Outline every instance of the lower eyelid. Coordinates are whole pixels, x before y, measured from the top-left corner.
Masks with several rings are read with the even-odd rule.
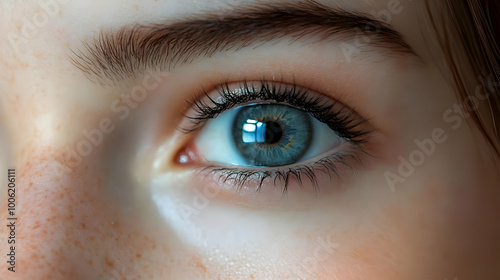
[[[285,192],[291,189],[311,192],[323,191],[324,187],[332,186],[337,187],[344,181],[354,174],[355,170],[363,166],[362,152],[360,148],[355,148],[351,147],[339,152],[331,152],[326,156],[322,155],[304,162],[288,166],[262,168],[264,167],[233,167],[221,165],[211,165],[199,168],[199,172],[205,179],[216,182],[221,189],[225,189],[231,191],[239,191],[244,190],[248,193],[255,193],[267,188],[277,188]]]

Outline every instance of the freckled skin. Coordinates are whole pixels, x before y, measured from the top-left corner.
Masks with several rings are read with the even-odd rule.
[[[214,1],[72,1],[60,6],[60,10],[16,53],[7,39],[0,42],[0,125],[9,155],[0,160],[1,173],[13,165],[16,169],[17,200],[16,243],[16,273],[8,272],[6,263],[8,227],[0,226],[0,279],[329,279],[500,279],[500,226],[495,215],[500,209],[499,169],[466,122],[455,130],[441,116],[457,102],[454,93],[431,60],[433,52],[423,45],[416,10],[407,5],[401,14],[393,15],[393,24],[422,55],[427,65],[419,67],[408,61],[387,59],[377,65],[369,62],[333,63],[343,56],[330,45],[315,45],[313,51],[282,42],[262,49],[242,49],[174,70],[151,95],[123,120],[109,106],[116,99],[124,106],[132,101],[122,95],[131,89],[127,86],[103,87],[89,82],[68,60],[68,47],[77,47],[81,39],[105,27],[152,19],[177,19],[181,14],[221,6]],[[368,160],[366,166],[348,179],[330,182],[325,175],[318,180],[326,187],[318,195],[293,183],[285,199],[280,189],[269,186],[258,193],[244,187],[236,194],[232,184],[218,184],[195,171],[201,158],[190,137],[180,133],[176,128],[184,113],[186,96],[200,88],[196,81],[213,82],[231,76],[232,80],[261,79],[265,72],[271,79],[277,73],[294,77],[297,83],[315,85],[315,90],[339,99],[370,120],[378,131],[373,151],[377,156]],[[400,155],[406,158],[415,150],[415,139],[429,138],[434,128],[443,128],[448,138],[392,193],[384,177],[385,171],[397,172]],[[0,4],[0,34],[21,33],[24,18],[31,20],[39,7],[35,0],[19,2],[6,1]],[[92,131],[103,118],[109,118],[115,126],[75,167],[68,159],[85,138],[83,131]],[[338,1],[341,5],[366,11],[379,10],[388,6],[385,1]],[[0,219],[4,225],[8,216],[5,178],[0,187]],[[186,155],[186,164],[176,164],[181,155]],[[212,196],[215,187],[221,188]]]
[[[130,226],[124,232],[118,216],[112,225],[109,217],[116,217],[116,211],[106,206],[105,199],[102,195],[102,179],[87,174],[96,172],[95,167],[82,166],[82,171],[69,172],[61,176],[57,176],[57,168],[61,168],[60,155],[52,149],[41,147],[19,162],[17,166],[24,166],[19,169],[18,178],[22,207],[18,213],[18,252],[19,256],[18,273],[27,279],[102,279],[111,274],[114,268],[136,262],[138,248],[149,246],[143,240],[141,231]],[[27,194],[38,194],[32,196]]]

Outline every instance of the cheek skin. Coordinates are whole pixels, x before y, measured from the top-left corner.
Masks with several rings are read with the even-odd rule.
[[[471,279],[494,279],[499,272],[496,268],[496,260],[500,259],[499,241],[500,227],[497,222],[496,215],[500,199],[500,190],[498,186],[498,179],[490,158],[483,158],[467,127],[460,131],[450,133],[449,141],[439,147],[424,165],[420,166],[408,180],[398,188],[393,195],[395,199],[386,203],[377,220],[391,228],[391,233],[401,238],[405,251],[410,252],[407,260],[412,260],[412,270],[417,274],[422,274],[422,279],[432,279],[429,277],[448,279],[456,277]],[[455,151],[460,148],[460,152]]]
[[[190,247],[198,248],[200,260],[211,279],[246,279],[254,277],[258,279],[279,279],[286,275],[301,277],[296,279],[363,279],[376,275],[380,279],[411,279],[404,273],[410,266],[401,265],[398,259],[410,259],[409,252],[401,249],[405,246],[391,228],[377,224],[381,217],[375,215],[352,217],[356,222],[341,220],[342,214],[355,216],[354,211],[344,205],[336,208],[337,201],[317,200],[313,209],[298,211],[276,211],[261,209],[251,209],[223,202],[227,197],[223,194],[208,198],[206,203],[200,204],[193,202],[194,197],[203,197],[205,184],[200,180],[191,180],[196,175],[188,172],[181,181],[176,175],[163,179],[163,183],[159,183],[157,193],[153,185],[153,195],[164,192],[157,203],[158,207],[163,203],[174,207],[164,211],[163,217],[182,241]],[[198,185],[198,196],[187,190],[196,189]],[[190,209],[189,214],[183,213],[178,209]]]
[[[189,275],[197,279],[206,268],[202,264],[196,250],[177,245],[178,241],[163,229],[143,223],[145,213],[139,211],[125,214],[119,211],[119,206],[112,204],[113,198],[106,195],[106,177],[101,172],[100,164],[92,157],[73,170],[69,170],[63,163],[65,156],[53,147],[25,147],[26,153],[16,159],[17,175],[18,202],[16,244],[17,264],[16,279],[123,279],[127,277],[145,279],[167,279]],[[7,227],[1,227],[0,234],[8,236]],[[7,255],[6,246],[2,246],[0,254]],[[7,216],[3,210],[0,218],[6,220]],[[7,206],[3,201],[2,206],[5,210]],[[1,272],[0,276],[6,274],[6,270]]]
[[[111,209],[100,194],[103,187],[102,178],[94,168],[85,163],[76,171],[67,171],[61,162],[62,156],[54,147],[24,147],[31,152],[17,159],[18,195],[19,200],[17,239],[18,266],[17,279],[102,279],[109,276],[113,269],[124,265],[129,266],[137,261],[135,255],[145,246],[140,234],[132,238],[134,231],[124,230],[116,212]],[[2,235],[8,235],[3,226]],[[2,218],[6,218],[5,213]]]

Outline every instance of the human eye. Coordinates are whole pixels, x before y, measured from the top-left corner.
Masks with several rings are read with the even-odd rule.
[[[269,185],[279,185],[284,193],[293,184],[300,186],[309,185],[317,191],[326,178],[339,178],[353,169],[352,165],[361,163],[361,156],[366,154],[364,147],[371,131],[365,120],[341,103],[305,87],[273,81],[245,81],[240,83],[224,84],[211,92],[205,92],[204,97],[191,103],[191,108],[186,114],[187,123],[180,128],[185,132],[198,134],[179,153],[177,159],[180,164],[199,165],[204,173],[210,178],[239,190],[243,187],[257,191]]]

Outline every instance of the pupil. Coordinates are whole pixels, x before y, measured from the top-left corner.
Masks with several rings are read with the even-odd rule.
[[[277,143],[282,140],[283,134],[283,130],[280,124],[276,122],[271,121],[267,121],[269,122],[266,122],[265,139],[265,143],[268,144],[273,144]]]

